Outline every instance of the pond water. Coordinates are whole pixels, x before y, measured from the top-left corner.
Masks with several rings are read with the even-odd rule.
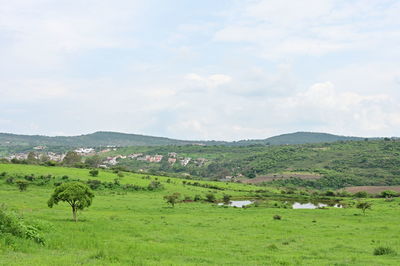
[[[342,208],[342,205],[338,204],[331,204],[319,203],[315,203],[315,204],[310,202],[306,203],[293,202],[292,207],[294,209],[316,209],[322,207],[328,207]]]
[[[230,201],[230,204],[227,206],[237,207],[241,208],[241,207],[252,204],[253,202],[254,201],[246,200],[241,200],[239,201]],[[220,203],[217,205],[225,205],[224,203]]]
[[[304,203],[296,202],[286,202],[288,201],[284,202],[291,205],[293,209],[317,209],[323,207],[331,207],[340,208],[344,207],[340,204],[334,203],[314,203],[308,202]],[[229,205],[228,206],[241,208],[250,204],[254,203],[254,201],[248,200],[237,200],[235,201],[230,201]],[[218,203],[218,205],[222,206],[227,204],[222,203]]]

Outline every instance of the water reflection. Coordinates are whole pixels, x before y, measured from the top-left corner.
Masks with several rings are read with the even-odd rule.
[[[319,203],[315,203],[315,204],[310,202],[306,203],[293,202],[292,207],[294,209],[315,209],[324,207],[328,207],[342,208],[342,205],[338,204],[331,204]]]
[[[230,201],[230,204],[229,202],[228,206],[237,207],[241,208],[241,207],[249,205],[253,203],[253,201],[247,200],[243,200],[239,201]],[[220,203],[217,205],[225,205],[224,203]]]

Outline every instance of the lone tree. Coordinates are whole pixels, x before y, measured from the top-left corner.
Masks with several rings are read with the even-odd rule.
[[[174,192],[176,193],[172,193],[174,194],[164,196],[164,198],[166,201],[168,203],[172,205],[173,208],[175,204],[176,203],[180,196],[180,193]]]
[[[68,182],[70,183],[65,183],[57,187],[53,193],[48,201],[48,205],[51,209],[55,203],[57,205],[60,201],[66,202],[72,207],[73,218],[76,223],[77,219],[77,211],[85,208],[90,206],[92,202],[94,195],[88,186],[82,183],[78,182]]]
[[[368,209],[371,209],[372,205],[370,202],[359,202],[356,206],[357,208],[362,210],[364,215],[365,215],[365,211]]]

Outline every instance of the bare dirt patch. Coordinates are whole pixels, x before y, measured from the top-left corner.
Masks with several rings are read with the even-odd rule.
[[[322,177],[322,175],[315,173],[285,173],[283,174],[273,174],[261,176],[257,177],[253,179],[244,180],[243,183],[253,184],[265,182],[270,182],[270,181],[286,179],[294,178],[298,178],[306,180],[318,179]]]
[[[390,191],[395,191],[400,193],[400,186],[356,186],[354,187],[348,187],[344,188],[344,190],[351,193],[355,193],[361,191],[365,191],[371,194],[375,194],[380,193],[383,191],[392,190]]]

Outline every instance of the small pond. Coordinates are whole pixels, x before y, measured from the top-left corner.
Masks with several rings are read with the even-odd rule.
[[[295,209],[315,209],[323,207],[329,207],[342,208],[342,205],[338,204],[334,204],[318,203],[310,203],[312,202],[304,203],[295,202],[292,204],[292,208]]]
[[[239,200],[237,201],[230,201],[230,204],[227,206],[237,207],[241,208],[241,207],[249,205],[253,203],[253,201],[247,200]],[[224,203],[220,203],[217,205],[225,205]]]
[[[319,202],[292,202],[284,201],[286,205],[287,204],[293,208],[291,209],[316,209],[324,207],[326,207],[343,208],[344,207],[340,204],[333,202],[323,202],[325,203]],[[251,204],[255,202],[251,200],[236,200],[234,201],[230,201],[229,205],[222,203],[218,203],[218,205],[222,206],[224,205],[241,208]]]

